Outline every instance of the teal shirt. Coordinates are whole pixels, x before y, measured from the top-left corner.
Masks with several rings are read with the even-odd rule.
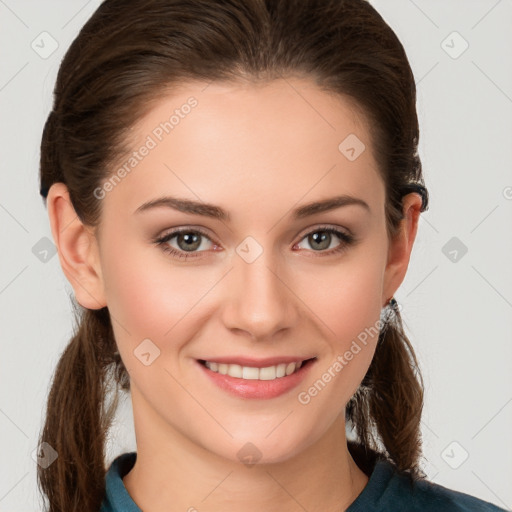
[[[375,464],[366,486],[353,503],[348,507],[347,512],[412,512],[416,511],[429,512],[505,512],[505,510],[490,503],[464,493],[448,489],[440,485],[424,480],[418,481],[411,487],[406,476],[395,471],[395,467],[389,461],[379,460]],[[136,459],[136,452],[129,452],[118,456],[112,463],[106,475],[106,494],[105,499],[99,512],[142,512],[129,495],[121,479],[132,469]]]

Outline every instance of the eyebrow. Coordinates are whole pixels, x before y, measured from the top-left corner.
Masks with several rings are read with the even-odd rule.
[[[164,196],[144,203],[135,210],[135,214],[162,207],[171,208],[181,212],[194,214],[229,222],[231,219],[230,214],[219,206],[183,198]],[[370,213],[370,206],[364,200],[349,195],[342,195],[309,203],[292,210],[292,217],[295,219],[300,219],[320,213],[346,206],[353,205],[361,206]]]

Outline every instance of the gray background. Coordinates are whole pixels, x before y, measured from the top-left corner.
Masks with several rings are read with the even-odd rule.
[[[421,130],[420,153],[431,198],[429,211],[423,213],[407,277],[396,295],[406,328],[417,353],[427,387],[423,423],[425,469],[431,481],[477,496],[510,510],[512,506],[512,375],[512,233],[512,1],[504,0],[373,0],[373,4],[396,32],[407,51],[418,84],[418,109]],[[100,3],[96,1],[28,1],[0,0],[0,90],[1,126],[0,220],[2,245],[0,267],[1,356],[0,361],[0,511],[23,512],[43,510],[36,488],[34,452],[41,424],[50,377],[73,329],[69,294],[73,291],[63,274],[52,246],[47,212],[38,193],[38,165],[41,130],[51,106],[52,91],[60,60],[76,33]],[[130,402],[126,399],[108,445],[109,460],[121,452],[135,449]]]

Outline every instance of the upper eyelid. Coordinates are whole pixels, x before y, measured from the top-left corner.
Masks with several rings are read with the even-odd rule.
[[[307,235],[311,233],[316,231],[320,231],[323,229],[333,229],[349,236],[354,236],[351,230],[345,227],[342,227],[330,224],[320,224],[312,228],[307,228],[303,231],[300,232],[298,236],[302,238]]]
[[[197,233],[206,238],[215,245],[219,246],[220,244],[215,241],[206,231],[201,228],[195,227],[181,227],[172,229],[168,232],[162,235],[157,237],[157,241],[169,237],[168,241],[182,233],[192,232]],[[299,243],[306,236],[317,231],[321,231],[323,229],[333,229],[340,232],[340,233],[353,238],[356,238],[350,229],[329,224],[321,224],[310,228],[306,228],[297,235],[299,238]],[[206,252],[204,251],[196,251],[199,252]]]
[[[182,233],[196,233],[210,240],[211,242],[216,244],[215,240],[205,231],[201,229],[197,228],[182,227],[171,229],[163,234],[156,237],[156,240],[160,240],[168,237],[171,239],[178,235]]]

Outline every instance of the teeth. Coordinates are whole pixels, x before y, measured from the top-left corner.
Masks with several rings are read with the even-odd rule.
[[[226,364],[206,361],[204,365],[212,371],[225,375],[248,380],[272,380],[292,374],[302,366],[302,361],[298,363],[283,363],[278,365],[262,368],[249,367],[236,364]]]

